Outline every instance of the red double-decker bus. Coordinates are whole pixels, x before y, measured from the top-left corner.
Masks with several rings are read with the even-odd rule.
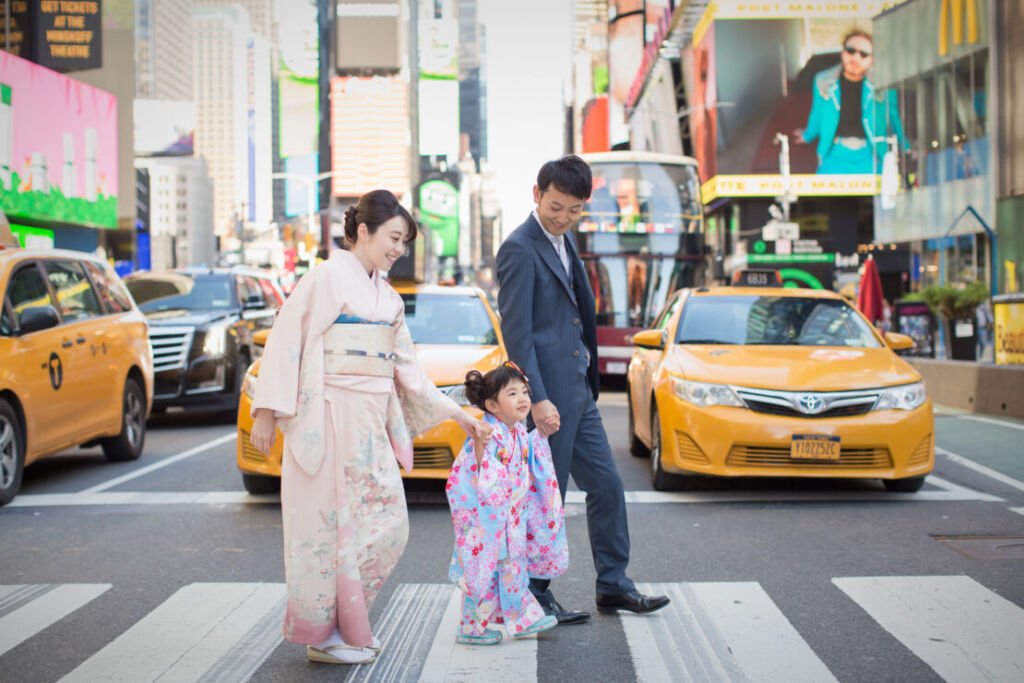
[[[599,369],[603,375],[624,375],[632,352],[630,336],[649,325],[670,294],[680,288],[703,285],[705,279],[704,218],[697,161],[689,157],[644,152],[619,151],[580,155],[593,169],[593,190],[575,234],[578,248],[596,298]]]

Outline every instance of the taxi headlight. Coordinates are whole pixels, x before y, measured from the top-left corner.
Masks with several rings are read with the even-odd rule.
[[[207,330],[204,337],[203,354],[208,356],[219,357],[225,355],[227,334],[231,322],[225,322],[210,326]]]
[[[741,407],[745,406],[731,388],[725,385],[688,381],[680,378],[672,377],[670,380],[673,392],[678,397],[686,401],[699,406],[708,406],[715,405]]]
[[[912,410],[922,405],[927,398],[924,382],[916,383],[887,388],[882,390],[875,405],[874,410]]]
[[[472,405],[465,395],[465,384],[457,384],[438,387],[443,393],[453,400],[460,406],[472,406]]]
[[[246,372],[242,384],[242,390],[250,399],[254,398],[256,387],[257,377],[250,372]]]

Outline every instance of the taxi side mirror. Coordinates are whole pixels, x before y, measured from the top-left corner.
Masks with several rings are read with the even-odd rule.
[[[25,309],[18,315],[19,330],[21,334],[26,334],[51,328],[57,326],[60,322],[58,313],[51,305],[29,307]]]
[[[270,332],[269,328],[255,332],[253,335],[253,344],[260,347],[264,347]]]
[[[632,336],[631,343],[635,346],[643,348],[660,350],[665,348],[665,336],[663,331],[655,329],[641,331]]]
[[[914,348],[915,344],[912,338],[903,334],[892,332],[886,332],[884,335],[885,341],[890,348],[895,351],[908,350]]]

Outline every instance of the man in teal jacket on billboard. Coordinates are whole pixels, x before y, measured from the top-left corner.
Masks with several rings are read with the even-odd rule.
[[[873,60],[873,41],[871,35],[863,31],[853,30],[844,37],[841,64],[818,73],[814,78],[812,107],[807,125],[798,137],[808,144],[816,139],[819,161],[818,174],[861,174],[881,172],[883,158],[887,150],[886,138],[890,129],[897,138],[901,149],[906,149],[907,143],[900,120],[896,95],[894,91],[877,92],[866,76]]]

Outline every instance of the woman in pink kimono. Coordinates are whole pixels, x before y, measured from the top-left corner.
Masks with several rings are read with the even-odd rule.
[[[554,578],[567,570],[568,556],[560,492],[546,439],[535,432],[528,435],[522,421],[530,411],[531,401],[525,376],[515,364],[508,363],[483,375],[473,370],[467,376],[465,393],[468,400],[485,411],[484,422],[495,428],[486,446],[468,440],[453,465],[446,487],[455,533],[455,546],[448,575],[463,592],[463,612],[456,640],[464,644],[493,645],[502,641],[502,632],[487,628],[489,623],[502,623],[513,638],[527,637],[557,626],[555,616],[547,615],[529,589],[529,577]]]
[[[368,618],[369,606],[401,556],[408,537],[408,517],[398,462],[408,471],[412,465],[412,437],[451,417],[471,436],[486,440],[491,429],[470,417],[431,383],[418,362],[405,320],[403,300],[382,277],[417,234],[415,222],[390,191],[378,190],[366,194],[345,213],[345,233],[349,250],[335,250],[328,260],[305,275],[282,307],[265,348],[253,404],[252,444],[268,454],[278,426],[284,435],[281,501],[288,600],[283,630],[286,640],[306,645],[310,661],[351,664],[373,662],[382,645],[372,634]]]

